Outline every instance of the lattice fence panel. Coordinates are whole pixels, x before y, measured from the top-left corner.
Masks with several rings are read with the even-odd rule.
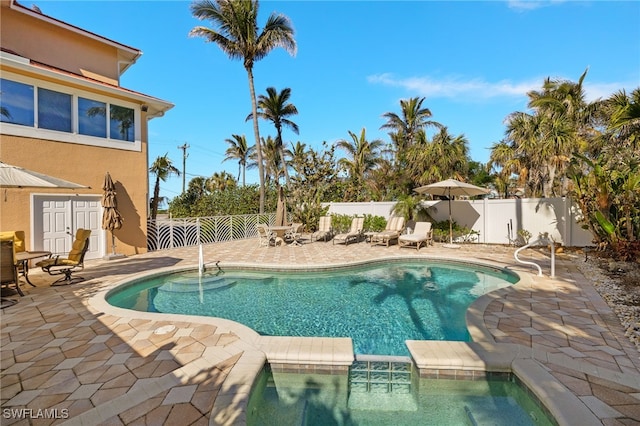
[[[275,220],[275,213],[268,214],[255,215],[216,216],[212,217],[167,219],[148,220],[147,227],[148,232],[147,243],[149,251],[191,246],[227,241],[258,237],[256,226],[258,223],[273,224]]]

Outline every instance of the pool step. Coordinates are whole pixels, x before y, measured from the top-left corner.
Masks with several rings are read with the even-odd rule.
[[[412,363],[401,357],[376,357],[358,356],[349,371],[349,396],[348,405],[349,409],[388,411],[414,411],[418,409],[416,398],[413,391],[412,378]]]
[[[196,276],[186,276],[178,277],[175,279],[169,279],[168,282],[158,288],[158,292],[181,293],[186,293],[220,289],[232,286],[237,282],[223,277],[202,275],[202,277]]]

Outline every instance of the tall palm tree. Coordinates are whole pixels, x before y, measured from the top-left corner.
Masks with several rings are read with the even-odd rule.
[[[351,184],[350,195],[356,199],[362,198],[362,191],[367,173],[377,165],[380,160],[380,150],[384,145],[383,141],[378,139],[371,141],[366,140],[366,130],[364,127],[359,136],[348,130],[351,140],[340,140],[336,142],[336,147],[347,152],[347,157],[340,158],[338,164],[348,172]]]
[[[265,197],[265,176],[263,166],[261,144],[258,122],[257,105],[254,83],[253,66],[255,62],[265,57],[277,47],[281,47],[294,56],[296,50],[296,43],[294,37],[294,31],[289,20],[285,15],[272,13],[269,17],[264,27],[260,33],[257,21],[258,9],[258,0],[198,0],[191,4],[191,12],[198,19],[211,21],[217,28],[212,28],[197,26],[190,31],[190,35],[204,37],[207,41],[215,43],[232,59],[241,59],[248,76],[249,86],[252,108],[254,132],[260,182],[260,213],[264,213]]]
[[[283,162],[283,169],[286,183],[289,184],[289,178],[282,138],[282,130],[283,126],[290,128],[296,134],[300,133],[297,124],[287,118],[298,113],[297,108],[292,103],[287,103],[291,95],[291,88],[284,88],[279,94],[274,87],[267,87],[267,95],[259,95],[258,100],[258,117],[272,122],[273,123],[277,133],[275,142],[281,158]],[[252,113],[248,115],[247,120],[254,118]]]
[[[173,165],[172,160],[168,158],[168,152],[163,156],[157,157],[150,167],[148,171],[156,176],[154,188],[154,195],[151,201],[151,219],[156,219],[159,204],[161,199],[160,196],[160,181],[165,182],[170,175],[174,174],[178,176],[180,175],[180,171]]]
[[[248,147],[245,135],[241,135],[233,134],[231,138],[224,139],[230,145],[225,152],[225,158],[223,162],[230,160],[238,160],[238,176],[237,180],[240,181],[240,177],[242,174],[242,185],[245,186],[245,174],[248,160],[255,147]]]

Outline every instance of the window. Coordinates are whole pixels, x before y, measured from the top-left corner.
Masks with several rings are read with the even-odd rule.
[[[15,124],[34,127],[34,86],[5,79],[0,79],[0,121]]]
[[[132,102],[121,100],[112,103],[109,95],[90,92],[44,81],[39,81],[16,74],[13,80],[7,78],[10,73],[4,73],[0,81],[0,122],[7,123],[2,128],[2,133],[6,134],[65,142],[137,151],[141,150],[140,118],[140,109]]]
[[[72,99],[71,95],[42,88],[38,88],[38,128],[68,132],[72,132],[72,124],[71,120],[72,108],[71,109]]]
[[[93,100],[80,97],[78,99],[78,131],[80,134],[104,138],[108,137],[107,136],[106,112],[107,108],[106,103],[100,102]]]
[[[133,109],[115,105],[110,105],[110,138],[113,139],[127,141],[133,141],[135,133],[134,120],[134,111]]]

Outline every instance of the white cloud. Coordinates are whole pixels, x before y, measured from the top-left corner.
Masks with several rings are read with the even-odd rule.
[[[370,83],[403,88],[417,95],[429,98],[448,98],[455,99],[463,96],[466,100],[477,100],[504,97],[523,97],[528,91],[540,88],[543,79],[538,79],[516,83],[505,80],[494,82],[488,82],[479,78],[465,79],[458,77],[448,77],[444,79],[436,79],[429,77],[416,77],[398,78],[389,73],[369,76],[367,79]]]
[[[478,101],[502,98],[526,99],[526,94],[532,90],[541,90],[543,82],[546,77],[539,76],[528,80],[517,82],[506,80],[491,82],[478,78],[465,79],[461,77],[449,77],[438,79],[427,76],[399,78],[389,73],[383,73],[366,77],[369,83],[402,88],[408,91],[414,96],[421,96],[430,99],[439,98],[463,101]],[[584,90],[587,101],[593,101],[599,98],[605,98],[625,87],[628,93],[636,87],[627,83],[616,82],[608,83],[592,83],[584,81]],[[552,79],[576,81],[575,79],[562,77],[552,77]]]
[[[551,6],[559,4],[564,3],[564,0],[509,0],[507,2],[509,9],[514,9],[518,11],[526,11],[535,10],[544,7]]]

